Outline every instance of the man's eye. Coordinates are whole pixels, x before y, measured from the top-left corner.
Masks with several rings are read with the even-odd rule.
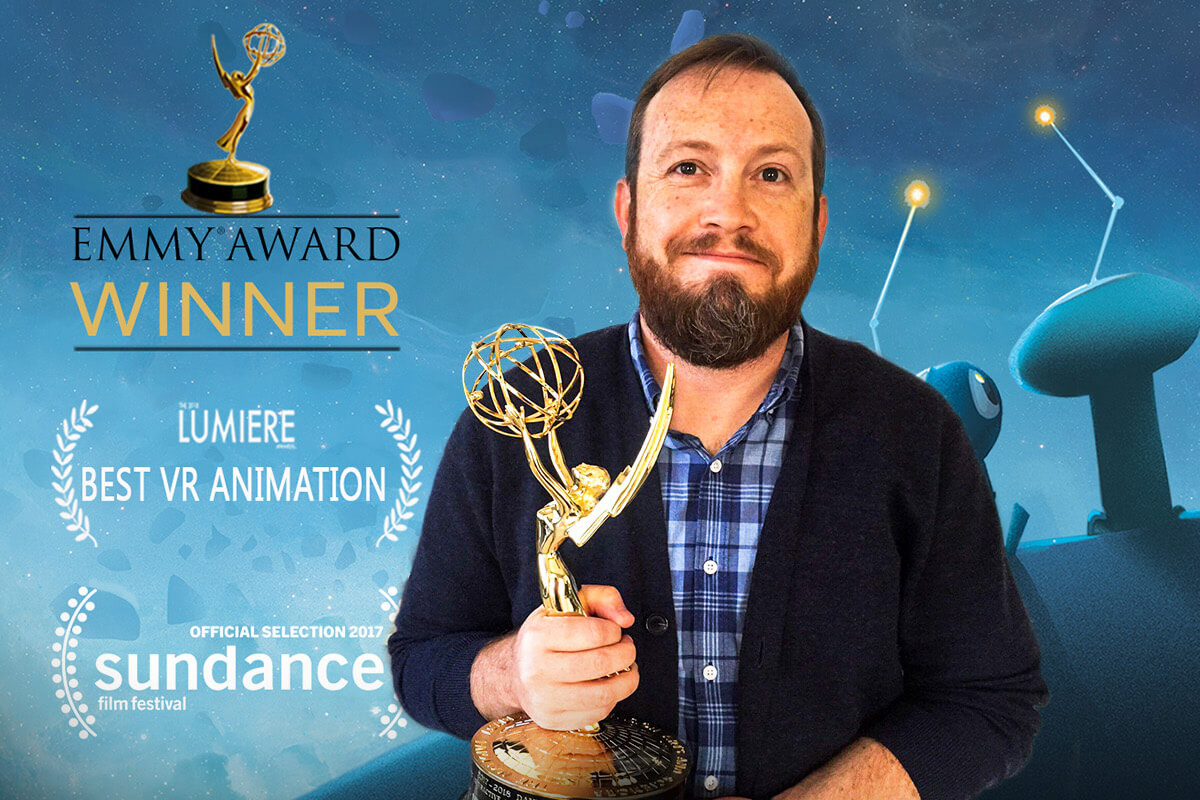
[[[698,166],[693,162],[682,162],[674,167],[673,170],[679,174],[686,175],[695,175],[698,171]]]
[[[779,168],[775,167],[767,167],[762,170],[761,174],[764,181],[771,182],[781,182],[787,179],[787,176],[785,172]]]

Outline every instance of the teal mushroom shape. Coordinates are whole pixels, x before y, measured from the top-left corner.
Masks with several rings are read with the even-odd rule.
[[[1057,299],[1022,334],[1010,354],[1010,368],[1018,383],[1034,392],[1061,397],[1090,397],[1104,514],[1089,525],[1089,532],[1116,531],[1157,526],[1179,516],[1171,501],[1153,384],[1153,372],[1183,356],[1200,333],[1200,301],[1187,287],[1164,277],[1143,273],[1128,273],[1089,283]]]

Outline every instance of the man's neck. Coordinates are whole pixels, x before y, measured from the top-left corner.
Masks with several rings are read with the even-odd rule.
[[[729,368],[721,369],[699,367],[682,360],[662,344],[639,315],[641,337],[649,368],[661,387],[668,362],[675,362],[676,386],[671,428],[676,431],[697,436],[711,455],[717,453],[728,440],[758,409],[774,381],[786,350],[788,335],[785,331],[760,357]]]

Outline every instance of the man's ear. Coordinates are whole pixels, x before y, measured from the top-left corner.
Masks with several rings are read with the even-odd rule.
[[[828,219],[827,214],[827,199],[826,195],[822,194],[819,200],[819,211],[817,223],[818,227],[818,248],[823,242]]]
[[[626,239],[629,228],[629,217],[631,202],[630,188],[626,178],[622,177],[617,181],[614,202],[614,212],[621,236],[622,249],[628,250]]]

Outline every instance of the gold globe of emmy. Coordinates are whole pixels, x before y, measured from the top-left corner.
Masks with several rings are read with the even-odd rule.
[[[521,430],[511,421],[511,412],[524,407],[524,427],[537,426],[532,438],[539,438],[550,433],[573,414],[582,396],[584,373],[573,345],[560,335],[550,330],[528,325],[506,324],[488,338],[474,345],[464,364],[464,393],[473,412],[489,429],[507,436],[522,438]],[[504,371],[514,367],[529,377],[529,387],[540,392],[540,400],[535,400],[505,380]],[[468,385],[468,369],[473,365],[480,369]],[[533,366],[523,363],[528,358]]]
[[[279,29],[268,23],[261,23],[245,34],[242,42],[253,65],[247,73],[237,71],[228,74],[221,64],[215,42],[215,36],[211,38],[213,60],[222,83],[243,105],[229,128],[216,142],[228,154],[225,159],[202,162],[189,167],[187,188],[180,194],[184,202],[202,211],[235,214],[255,213],[270,207],[274,201],[269,191],[269,169],[262,164],[236,160],[236,149],[252,115],[254,103],[254,92],[250,84],[261,68],[276,64],[285,55],[286,43]]]
[[[536,513],[538,571],[543,605],[549,615],[588,615],[588,609],[578,593],[577,583],[557,552],[567,538],[582,547],[609,517],[618,515],[639,490],[656,461],[669,427],[674,393],[674,365],[668,365],[660,400],[636,459],[610,482],[606,469],[585,463],[568,470],[555,430],[575,413],[582,395],[584,376],[577,352],[568,340],[553,331],[529,325],[507,324],[473,346],[463,365],[463,386],[469,407],[481,422],[496,433],[522,439],[531,471],[553,500]],[[689,761],[682,743],[655,727],[637,720],[610,718],[578,730],[564,731],[543,729],[522,713],[487,722],[472,738],[471,800],[530,800],[546,798],[683,798]],[[551,470],[543,464],[534,440],[547,439]]]

